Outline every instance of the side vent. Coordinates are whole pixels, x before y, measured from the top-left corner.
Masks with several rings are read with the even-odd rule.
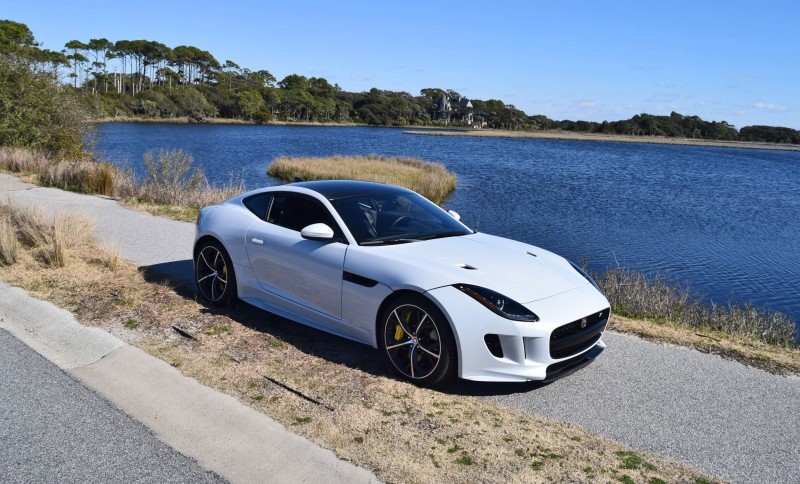
[[[504,355],[501,343],[498,334],[487,334],[484,338],[485,343],[487,347],[491,354],[497,358],[503,358]]]

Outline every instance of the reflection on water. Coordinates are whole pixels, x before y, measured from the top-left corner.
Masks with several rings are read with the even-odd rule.
[[[442,163],[458,174],[459,188],[444,205],[459,212],[464,222],[479,230],[529,242],[573,259],[587,258],[592,269],[598,270],[618,264],[654,274],[666,274],[716,302],[747,302],[785,312],[800,322],[800,153],[680,146],[551,140],[413,136],[396,129],[353,127],[349,128],[204,125],[110,124],[101,125],[99,147],[111,161],[140,169],[142,154],[149,149],[180,148],[190,151],[213,183],[226,183],[231,176],[243,177],[250,188],[278,183],[265,175],[267,164],[278,155],[380,154],[413,156]]]

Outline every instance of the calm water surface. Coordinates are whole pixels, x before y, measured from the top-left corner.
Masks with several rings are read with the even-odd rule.
[[[141,169],[142,154],[150,149],[181,148],[191,152],[212,183],[223,184],[232,177],[243,177],[249,189],[279,183],[265,175],[268,164],[278,155],[380,154],[413,156],[442,163],[458,175],[459,187],[444,205],[461,213],[463,222],[481,231],[525,241],[575,260],[585,257],[593,270],[619,265],[654,274],[667,275],[715,302],[747,302],[781,311],[800,321],[800,153],[703,147],[548,140],[413,136],[396,129],[355,127],[301,127],[139,124],[105,124],[100,127],[99,147],[112,162]]]

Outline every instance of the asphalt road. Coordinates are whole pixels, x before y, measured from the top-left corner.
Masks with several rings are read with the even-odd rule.
[[[45,482],[120,482],[185,483],[224,482],[219,476],[203,469],[195,462],[166,445],[144,426],[117,409],[4,330],[0,329],[0,440],[0,483]]]
[[[496,393],[488,397],[506,406],[521,409],[557,420],[572,422],[640,450],[666,456],[735,482],[766,483],[800,483],[800,378],[777,376],[714,356],[680,347],[650,343],[634,337],[611,332],[604,337],[608,347],[591,365],[570,376],[547,385],[524,385],[518,388],[508,385],[494,391],[481,385],[483,393]]]
[[[455,391],[484,395],[510,407],[518,408],[558,420],[575,423],[640,450],[660,454],[688,464],[711,474],[738,482],[765,482],[800,483],[800,378],[776,376],[713,356],[679,347],[649,343],[633,337],[608,332],[605,338],[609,346],[592,365],[566,378],[545,386],[536,384],[494,385],[460,383]],[[116,242],[126,258],[171,274],[175,280],[191,280],[191,262],[192,224],[167,221],[122,208],[112,201],[41,188],[27,189],[23,184],[0,176],[0,197],[5,190],[14,198],[44,201],[53,206],[85,210],[98,216],[98,236],[100,240]]]

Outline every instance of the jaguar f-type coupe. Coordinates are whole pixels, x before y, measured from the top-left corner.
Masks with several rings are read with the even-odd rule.
[[[555,380],[589,364],[606,346],[601,339],[610,314],[609,304],[592,278],[576,265],[555,254],[529,244],[476,232],[460,222],[457,213],[445,210],[411,190],[378,183],[336,180],[295,183],[250,191],[218,205],[202,208],[197,220],[194,247],[195,278],[200,295],[213,305],[227,305],[241,300],[275,314],[377,348],[399,376],[422,386],[433,386],[453,377],[481,381],[506,381]]]

